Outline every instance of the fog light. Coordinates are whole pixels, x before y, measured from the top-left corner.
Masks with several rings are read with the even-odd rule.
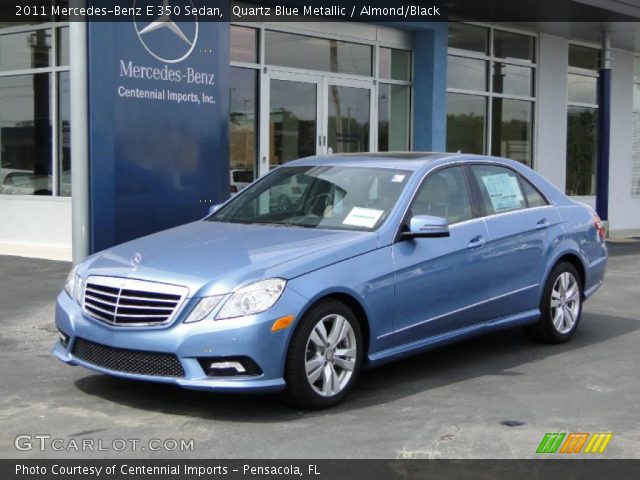
[[[59,340],[62,346],[66,348],[68,346],[69,340],[69,336],[61,331],[59,330],[58,329],[59,339]]]
[[[243,374],[247,372],[243,365],[239,362],[231,361],[224,361],[222,362],[212,362],[209,368],[214,371],[219,372],[227,372],[227,371],[231,374]]]
[[[262,370],[253,360],[248,357],[206,357],[197,359],[207,376],[249,376],[262,374]]]

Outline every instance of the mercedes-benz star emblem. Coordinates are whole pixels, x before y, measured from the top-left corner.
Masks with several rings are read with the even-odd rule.
[[[136,269],[141,263],[142,259],[142,255],[138,252],[137,252],[132,256],[131,260],[131,264],[134,269]]]
[[[192,21],[194,25],[188,33],[173,20],[168,12],[170,9],[169,0],[163,0],[162,12],[165,12],[154,21],[141,28],[134,19],[134,24],[137,35],[144,48],[155,58],[166,63],[177,63],[187,58],[193,51],[197,43],[199,28],[197,17],[194,14]],[[160,39],[156,38],[155,41],[158,45],[154,44],[150,39],[145,40],[150,33],[162,29],[166,29],[166,31],[172,33],[171,37],[178,41],[179,45],[171,45],[171,50],[167,42],[171,41],[169,36]],[[167,46],[166,50],[171,52],[160,51],[159,45]],[[134,8],[136,3],[142,0],[134,0]],[[191,5],[195,7],[192,0]],[[179,22],[184,25],[184,22]]]

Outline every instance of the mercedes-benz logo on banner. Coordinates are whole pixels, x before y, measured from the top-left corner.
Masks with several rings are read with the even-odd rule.
[[[164,0],[161,8],[151,1],[150,6],[160,14],[155,20],[145,25],[138,23],[134,18],[134,24],[137,36],[148,53],[158,60],[167,63],[178,63],[189,57],[196,45],[198,38],[199,26],[197,16],[192,14],[186,21],[175,22],[171,16],[172,8],[169,4],[169,0]],[[134,8],[137,4],[144,4],[146,0],[134,0]],[[195,8],[192,0],[191,5]]]

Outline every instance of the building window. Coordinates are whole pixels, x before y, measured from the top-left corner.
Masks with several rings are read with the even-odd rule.
[[[571,195],[596,195],[596,167],[597,145],[598,116],[597,93],[598,66],[599,50],[582,46],[569,44],[567,91],[568,106],[567,111],[567,154],[566,177],[566,194]]]
[[[230,141],[230,180],[232,193],[239,190],[254,179],[257,175],[258,139],[258,95],[260,66],[259,61],[259,30],[254,28],[232,25],[230,33],[231,52],[230,85],[229,97],[230,107],[229,129]]]
[[[0,194],[26,195],[71,196],[69,56],[68,25],[47,22],[28,25],[22,24],[0,24]]]
[[[257,154],[257,106],[258,70],[246,68],[230,67],[230,157],[232,176],[239,176],[250,177],[252,182],[254,177]]]
[[[447,150],[481,154],[489,154],[511,158],[531,166],[533,162],[533,117],[535,97],[535,37],[527,35],[460,23],[452,23],[449,32],[449,47],[447,81]]]
[[[634,58],[633,97],[633,121],[632,126],[633,130],[632,151],[632,158],[631,193],[633,197],[640,197],[640,58]]]
[[[311,70],[367,76],[372,76],[373,47],[369,45],[347,42],[340,40],[320,38],[277,31],[267,30],[265,34],[265,60],[267,64]]]
[[[410,118],[412,67],[411,51],[380,47],[378,57],[378,151],[400,151],[409,150],[410,132]]]
[[[292,26],[279,29],[233,24],[230,28],[230,151],[231,169],[242,171],[242,176],[255,178],[275,166],[297,158],[316,154],[370,151],[410,150],[411,138],[411,105],[413,65],[410,36],[405,35],[383,42],[364,40],[360,43],[336,38],[326,38],[286,31]]]
[[[237,62],[250,63],[254,64],[259,62],[258,53],[259,49],[258,42],[258,30],[254,28],[243,27],[235,25],[230,26],[230,42],[231,46],[230,51],[230,57],[232,62]]]

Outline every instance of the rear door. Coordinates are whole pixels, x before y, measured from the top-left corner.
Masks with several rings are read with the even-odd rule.
[[[484,212],[490,240],[492,288],[489,305],[492,318],[498,318],[530,310],[538,307],[538,293],[546,265],[545,257],[550,251],[555,229],[559,228],[560,219],[557,212],[531,183],[514,170],[504,166],[495,164],[476,164],[468,167],[470,180]]]
[[[446,218],[450,226],[450,236],[442,238],[420,238],[399,241],[392,246],[395,269],[396,295],[395,343],[400,345],[465,327],[481,321],[487,317],[486,302],[489,296],[491,279],[489,273],[488,233],[484,220],[475,216],[464,170],[460,165],[440,169],[428,175],[416,194],[408,215],[428,215]]]

